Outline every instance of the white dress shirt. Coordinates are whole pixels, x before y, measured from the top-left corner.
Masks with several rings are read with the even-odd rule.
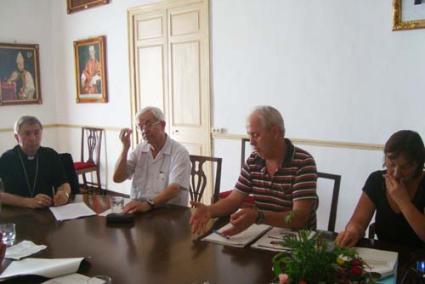
[[[127,161],[127,174],[129,178],[132,178],[131,199],[142,200],[151,199],[158,195],[164,188],[171,184],[178,184],[181,190],[179,194],[167,203],[185,206],[188,206],[188,194],[190,170],[191,166],[188,151],[180,144],[167,135],[165,144],[154,159],[150,149],[151,146],[145,142],[139,144],[130,154]]]

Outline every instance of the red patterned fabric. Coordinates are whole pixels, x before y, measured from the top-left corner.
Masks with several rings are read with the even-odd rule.
[[[90,168],[97,166],[93,163],[87,162],[75,162],[74,165],[75,170],[78,170]]]

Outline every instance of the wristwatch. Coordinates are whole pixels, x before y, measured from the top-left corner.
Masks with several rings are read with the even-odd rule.
[[[152,209],[156,208],[155,207],[155,201],[154,203],[153,199],[147,199],[146,201],[151,208]]]
[[[256,224],[260,224],[264,223],[265,219],[265,216],[263,211],[257,210],[257,216],[255,222]]]

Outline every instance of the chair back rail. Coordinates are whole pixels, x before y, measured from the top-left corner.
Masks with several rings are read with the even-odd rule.
[[[82,127],[81,138],[81,161],[74,163],[74,166],[78,175],[82,175],[83,181],[82,186],[87,189],[89,185],[96,186],[99,190],[101,189],[100,172],[100,165],[99,167],[101,150],[102,138],[104,129],[100,128],[90,127]],[[94,180],[87,181],[86,174],[91,172],[95,172],[97,181],[96,183]],[[87,159],[85,158],[87,153]]]
[[[95,164],[99,164],[100,156],[100,152],[102,140],[103,129],[99,128],[87,127],[82,127],[81,154],[81,161],[89,162]],[[88,157],[86,161],[84,157],[85,153],[85,147],[87,144],[87,151]],[[85,138],[87,135],[87,141]]]
[[[341,176],[339,175],[322,172],[317,172],[318,179],[319,178],[333,180],[332,197],[330,211],[328,225],[328,231],[334,232],[335,230],[335,225],[336,221],[337,211],[339,196],[340,186],[341,180]]]
[[[190,155],[191,167],[190,187],[189,192],[191,201],[200,202],[201,200],[207,185],[207,177],[204,166],[206,162],[210,162],[212,169],[215,164],[215,181],[213,186],[214,190],[211,203],[217,202],[220,188],[221,174],[222,158],[211,157],[195,155]]]
[[[370,223],[370,224],[368,228],[368,238],[370,239],[374,239],[376,235],[376,226],[375,222],[374,222]]]

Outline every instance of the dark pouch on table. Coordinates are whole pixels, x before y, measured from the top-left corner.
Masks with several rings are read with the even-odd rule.
[[[132,214],[116,213],[111,213],[106,216],[107,225],[108,224],[130,224],[134,223],[134,217]]]

